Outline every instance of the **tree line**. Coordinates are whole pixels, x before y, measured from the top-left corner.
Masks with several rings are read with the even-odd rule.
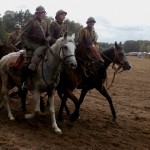
[[[14,29],[15,24],[18,23],[23,27],[28,20],[29,19],[35,16],[29,11],[31,10],[26,9],[28,10],[24,11],[20,10],[18,13],[16,10],[16,12],[8,10],[7,10],[2,17],[0,14],[0,44],[3,43],[5,43],[8,37],[9,33],[13,31]],[[150,41],[146,40],[140,40],[136,41],[130,40],[128,41],[127,41],[122,44],[125,52],[127,53],[130,52],[150,52]],[[77,34],[81,27],[82,28],[83,27],[81,24],[74,21],[66,20],[67,26],[68,24],[68,29],[69,33],[67,34],[71,35],[73,33]],[[115,43],[108,43],[101,42],[97,43],[100,45],[101,50],[104,50],[108,48],[114,44]],[[55,20],[54,19],[54,18],[49,16],[46,16],[45,20],[49,23]]]

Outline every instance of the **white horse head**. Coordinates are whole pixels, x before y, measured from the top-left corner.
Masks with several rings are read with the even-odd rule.
[[[59,37],[61,38],[57,39],[55,44],[53,45],[52,45],[51,49],[54,51],[58,51],[57,56],[54,58],[58,59],[57,58],[64,61],[64,65],[69,65],[66,67],[73,69],[75,69],[77,66],[77,64],[74,53],[75,51],[75,44],[74,42],[75,34],[70,35],[72,36],[67,36],[67,31],[65,35],[64,33],[64,37]],[[70,49],[70,51],[67,50]],[[58,48],[59,46],[59,50]]]
[[[34,114],[40,113],[40,96],[43,92],[47,92],[48,94],[48,98],[50,105],[50,109],[52,121],[52,127],[54,128],[55,132],[61,133],[61,130],[58,128],[55,117],[54,100],[54,94],[55,88],[57,85],[59,81],[59,77],[63,66],[74,69],[76,68],[77,64],[74,54],[75,54],[75,51],[74,34],[71,36],[67,36],[65,33],[64,37],[59,38],[54,45],[47,49],[45,57],[41,61],[38,68],[36,75],[33,77],[28,77],[27,81],[27,85],[29,90],[33,91],[33,97],[35,104],[34,108],[34,112],[31,114],[27,114],[26,113],[25,118],[30,118],[34,116],[36,115]],[[0,72],[2,83],[0,86],[1,95],[6,105],[8,113],[8,116],[12,121],[14,118],[12,114],[9,105],[9,97],[8,92],[12,87],[17,85],[19,88],[20,84],[20,77],[19,72],[21,71],[14,71],[10,70],[9,65],[11,61],[19,57],[18,52],[14,52],[7,55],[5,55],[0,61]]]

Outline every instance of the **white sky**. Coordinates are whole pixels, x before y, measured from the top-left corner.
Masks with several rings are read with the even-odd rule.
[[[60,9],[64,9],[68,13],[66,17],[71,21],[73,20],[76,22],[78,22],[84,26],[86,26],[86,22],[87,18],[91,16],[95,18],[96,22],[95,29],[98,34],[98,41],[103,42],[114,43],[115,41],[120,42],[124,42],[127,40],[150,40],[150,9],[149,0],[5,0],[1,0],[0,7],[0,13],[2,17],[7,10],[16,11],[25,10],[29,9],[33,15],[37,6],[42,5],[45,9],[47,13],[47,16],[55,17],[56,12]]]

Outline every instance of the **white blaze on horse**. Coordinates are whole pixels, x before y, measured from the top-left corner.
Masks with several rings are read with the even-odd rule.
[[[38,67],[36,75],[33,77],[28,76],[27,81],[28,90],[29,90],[33,91],[34,107],[34,112],[31,114],[26,114],[25,117],[26,119],[34,117],[36,114],[40,114],[41,113],[40,108],[40,96],[43,92],[47,92],[48,94],[48,99],[50,106],[50,110],[52,122],[52,128],[53,126],[55,132],[61,133],[61,130],[58,128],[55,117],[54,100],[54,92],[59,80],[60,73],[63,66],[67,67],[71,69],[75,69],[77,67],[77,63],[75,58],[74,53],[76,47],[75,46],[74,40],[75,36],[73,33],[72,36],[68,36],[65,33],[64,37],[59,38],[56,42],[56,43],[46,50],[46,52],[44,56],[41,60]],[[1,106],[5,103],[8,112],[8,116],[10,120],[14,120],[9,104],[9,97],[8,92],[12,87],[16,86],[20,87],[20,71],[22,70],[11,70],[10,68],[10,64],[11,62],[19,57],[19,52],[15,52],[5,55],[0,61],[0,68],[1,82],[0,89],[2,101]]]

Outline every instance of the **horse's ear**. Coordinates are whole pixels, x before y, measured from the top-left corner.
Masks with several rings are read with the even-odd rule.
[[[64,38],[66,39],[68,33],[66,31],[64,34]]]
[[[115,46],[118,50],[118,45],[116,41],[115,42]]]
[[[74,41],[75,37],[75,33],[74,32],[71,36],[71,37]]]

